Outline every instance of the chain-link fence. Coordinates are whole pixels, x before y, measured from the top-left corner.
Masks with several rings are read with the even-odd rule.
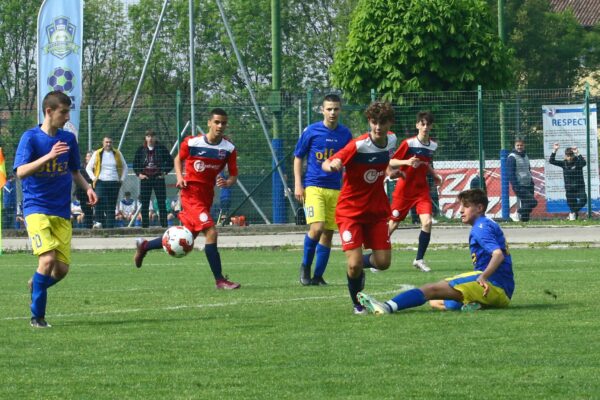
[[[434,167],[443,180],[442,186],[431,191],[439,218],[451,220],[458,217],[457,194],[463,189],[480,184],[487,189],[490,200],[489,215],[503,219],[518,218],[519,197],[510,183],[511,172],[520,172],[511,162],[509,155],[516,137],[523,137],[530,164],[536,205],[531,212],[531,219],[563,219],[572,216],[575,195],[581,218],[588,215],[588,202],[592,205],[590,214],[597,217],[600,210],[598,195],[598,162],[595,99],[573,89],[552,90],[409,93],[393,99],[397,117],[393,129],[400,140],[416,135],[415,118],[418,111],[429,110],[436,116],[431,136],[439,145],[435,155]],[[238,148],[239,183],[229,190],[215,190],[213,217],[227,222],[257,224],[294,222],[299,205],[293,199],[293,150],[300,134],[307,124],[321,120],[320,107],[325,92],[310,92],[297,94],[264,92],[257,95],[261,119],[249,98],[195,105],[197,129],[205,131],[210,110],[214,107],[224,108],[229,116],[227,134]],[[173,155],[177,154],[178,135],[190,135],[190,108],[186,95],[170,94],[143,95],[137,100],[125,133],[131,97],[99,101],[87,99],[82,106],[78,138],[83,159],[86,151],[100,149],[104,137],[112,137],[115,146],[120,148],[129,170],[116,198],[115,210],[128,191],[127,203],[135,203],[140,194],[140,183],[132,168],[135,153],[143,143],[146,130],[154,129],[158,139]],[[35,124],[36,114],[32,107],[15,109],[0,104],[0,143],[4,148],[8,170],[12,169],[15,149],[21,133]],[[367,131],[368,125],[363,113],[368,104],[344,104],[341,120],[356,136]],[[176,215],[179,208],[174,171],[166,177],[166,203],[170,221],[177,223]],[[555,141],[560,144],[554,160],[564,162],[566,148],[574,149],[586,161],[586,166],[551,165],[549,161]],[[154,195],[151,224],[161,224]],[[2,226],[6,228],[13,226],[14,217]],[[585,104],[590,104],[589,125]],[[582,182],[572,176],[582,175]],[[130,224],[127,217],[121,224]],[[83,220],[75,226],[84,226]]]

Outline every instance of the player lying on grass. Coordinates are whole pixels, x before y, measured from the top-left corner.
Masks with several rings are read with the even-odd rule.
[[[474,310],[484,307],[507,307],[514,291],[514,282],[512,266],[512,261],[504,235],[498,224],[484,215],[488,205],[488,199],[484,191],[480,189],[472,189],[460,192],[458,199],[461,204],[460,210],[462,223],[473,225],[469,237],[469,244],[474,271],[454,276],[441,281],[403,292],[383,304],[372,297],[362,292],[357,295],[359,301],[369,312],[379,315],[392,313],[397,311],[422,305],[428,301],[433,308],[443,310]]]
[[[175,158],[174,163],[177,179],[177,186],[180,190],[182,209],[178,216],[183,225],[192,232],[195,239],[201,231],[205,237],[205,254],[216,282],[216,289],[238,289],[241,284],[230,281],[223,276],[220,255],[217,248],[217,231],[210,213],[214,195],[214,185],[221,187],[231,187],[237,180],[237,152],[235,147],[224,135],[227,125],[228,117],[225,111],[219,108],[214,108],[211,112],[208,122],[209,131],[206,135],[188,136],[183,140],[179,153]],[[148,251],[162,248],[162,238],[159,237],[149,241],[140,239],[136,243],[137,248],[134,258],[135,266],[141,268],[145,256]],[[218,175],[227,165],[230,175],[226,180]]]

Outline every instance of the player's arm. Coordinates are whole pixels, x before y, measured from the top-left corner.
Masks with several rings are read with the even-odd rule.
[[[295,186],[294,193],[296,200],[301,203],[304,203],[304,188],[302,184],[303,158],[295,157],[293,165],[294,173]]]
[[[339,158],[332,158],[324,161],[322,165],[322,170],[329,173],[334,172],[339,172],[343,168],[343,164],[341,159]]]
[[[415,156],[412,157],[408,159],[402,159],[392,158],[389,163],[389,167],[396,168],[402,166],[410,166],[414,168],[417,168],[423,162],[420,160]]]
[[[91,206],[96,204],[98,200],[97,196],[93,188],[85,179],[78,170],[71,171],[73,180],[77,186],[83,190],[85,190],[88,197],[88,201]]]
[[[483,295],[486,296],[489,291],[489,284],[488,279],[498,268],[504,260],[504,254],[502,250],[498,248],[493,251],[490,261],[485,269],[482,274],[478,276],[477,281],[484,289]]]
[[[400,178],[406,178],[406,174],[401,170],[397,167],[392,167],[390,164],[386,169],[386,176],[390,179],[392,180]]]
[[[183,188],[187,186],[187,183],[184,178],[183,175],[182,170],[183,172],[182,160],[180,159],[180,155],[178,154],[174,159],[173,164],[174,162],[174,167],[176,174],[177,181],[176,186],[178,188]]]
[[[216,183],[218,187],[223,188],[227,188],[233,186],[237,181],[237,176],[230,175],[227,179],[225,179],[220,175],[218,175],[217,178]]]
[[[434,180],[434,183],[439,186],[440,185],[442,184],[442,177],[436,173],[434,168],[433,167],[432,163],[427,163],[428,171],[432,176]]]
[[[49,153],[31,162],[18,166],[16,170],[16,174],[19,179],[23,179],[30,176],[34,174],[43,168],[47,162],[55,159],[63,154],[68,153],[69,147],[67,143],[60,141],[55,143]]]

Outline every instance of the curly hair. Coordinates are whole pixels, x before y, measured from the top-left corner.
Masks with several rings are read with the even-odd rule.
[[[388,102],[375,101],[369,105],[365,112],[365,117],[369,120],[381,123],[391,122],[392,123],[395,121],[394,110],[390,103]]]

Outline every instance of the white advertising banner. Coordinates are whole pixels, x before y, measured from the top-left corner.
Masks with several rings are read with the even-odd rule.
[[[553,143],[559,143],[560,147],[556,155],[556,160],[564,160],[564,150],[568,147],[577,147],[579,152],[591,167],[591,187],[587,179],[587,166],[582,170],[586,184],[586,193],[591,188],[592,209],[597,209],[600,205],[598,167],[597,104],[590,104],[590,154],[587,154],[587,137],[585,105],[581,104],[574,105],[542,105],[543,121],[544,147],[545,166],[544,166],[546,202],[547,212],[570,212],[567,205],[563,174],[563,169],[557,166],[551,165],[548,161],[553,151]],[[587,211],[587,207],[582,210]]]
[[[82,97],[82,66],[83,0],[44,0],[38,15],[38,36],[37,49],[38,71],[38,119],[40,124],[44,117],[41,103],[47,93],[56,90],[62,91],[70,97],[72,101],[70,120],[64,128],[72,132],[77,136],[80,118],[80,108]]]

